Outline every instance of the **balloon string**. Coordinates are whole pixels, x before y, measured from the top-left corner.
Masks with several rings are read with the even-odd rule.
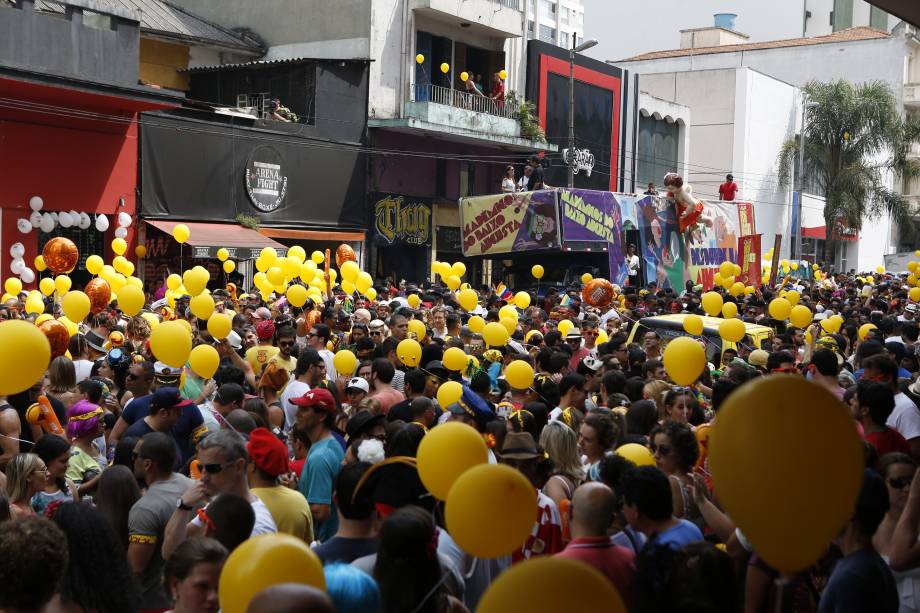
[[[8,439],[17,441],[21,443],[25,443],[29,445],[35,445],[35,442],[22,439],[10,436],[0,433],[0,437]]]
[[[781,575],[775,579],[776,590],[775,607],[775,613],[783,613],[783,597],[784,587],[790,582],[787,578]]]

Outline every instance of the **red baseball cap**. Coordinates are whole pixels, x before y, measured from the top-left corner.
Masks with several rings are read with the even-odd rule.
[[[261,427],[252,430],[247,446],[247,451],[255,466],[269,475],[276,476],[287,473],[289,469],[288,447],[266,428]]]
[[[275,324],[270,320],[261,320],[256,326],[256,334],[259,340],[269,340],[275,335]]]
[[[302,407],[313,407],[333,414],[337,412],[335,399],[327,389],[321,388],[314,388],[298,398],[288,399],[291,404]]]

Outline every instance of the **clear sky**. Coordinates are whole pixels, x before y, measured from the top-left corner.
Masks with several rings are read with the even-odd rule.
[[[597,38],[600,44],[585,54],[600,60],[616,60],[642,53],[679,47],[679,30],[712,26],[714,13],[729,12],[738,14],[735,30],[751,36],[751,42],[797,37],[802,33],[803,0],[583,0],[585,7],[585,38]]]

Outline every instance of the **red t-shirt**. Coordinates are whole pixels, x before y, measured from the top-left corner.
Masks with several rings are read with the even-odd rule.
[[[631,601],[631,589],[636,572],[635,561],[635,554],[628,549],[611,543],[607,536],[600,537],[585,537],[572,540],[557,556],[581,561],[593,567],[606,577],[616,588],[627,606]]]
[[[731,201],[735,199],[736,194],[738,190],[738,185],[734,182],[727,182],[719,185],[719,195],[721,200],[727,201]]]
[[[891,452],[898,452],[910,454],[910,445],[902,435],[895,430],[886,427],[882,432],[869,432],[865,434],[865,440],[869,441],[875,448],[880,456],[884,455]]]

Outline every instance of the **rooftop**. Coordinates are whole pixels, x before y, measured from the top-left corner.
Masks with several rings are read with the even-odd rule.
[[[254,53],[264,53],[264,49],[260,41],[243,33],[239,33],[202,18],[166,0],[95,0],[102,11],[108,9],[117,14],[134,14],[139,15],[141,33],[161,36]],[[64,14],[66,0],[35,0],[35,11]],[[15,4],[17,0],[0,0],[0,5]]]
[[[862,26],[845,29],[832,34],[814,37],[798,38],[718,46],[668,50],[651,52],[627,58],[619,61],[638,61],[721,53],[728,53],[742,51],[761,50],[790,47],[817,45],[891,38],[889,34],[884,31]]]

